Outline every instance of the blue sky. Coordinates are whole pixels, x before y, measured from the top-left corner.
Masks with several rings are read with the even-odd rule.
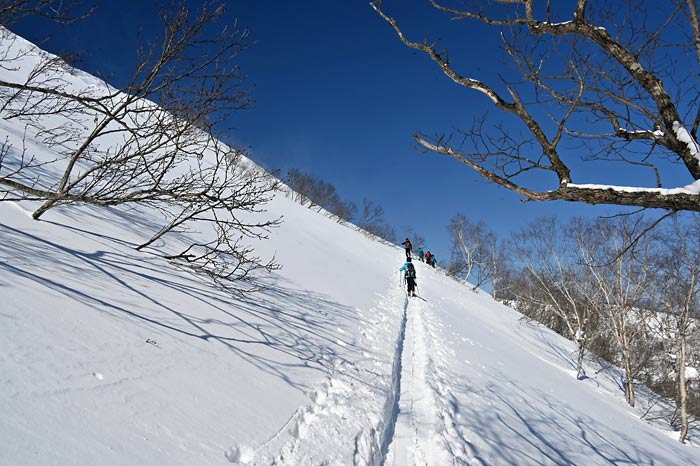
[[[250,28],[256,45],[242,55],[240,63],[255,102],[252,108],[236,114],[233,123],[236,129],[228,138],[249,148],[253,158],[270,169],[299,168],[335,185],[342,196],[360,205],[365,197],[385,207],[386,219],[401,235],[401,226],[410,226],[427,239],[427,247],[446,260],[449,252],[447,225],[454,213],[461,212],[474,221],[483,220],[502,237],[542,215],[609,215],[619,210],[605,205],[596,207],[569,203],[523,203],[518,195],[482,181],[474,172],[456,160],[418,151],[411,137],[415,131],[450,133],[455,127],[468,127],[474,117],[488,110],[495,111],[489,100],[479,93],[462,88],[447,79],[427,57],[405,47],[365,0],[329,1],[248,0],[227,2],[228,16],[237,17],[241,26]],[[37,20],[24,20],[13,27],[17,33],[51,51],[77,50],[83,53],[82,68],[91,73],[99,72],[118,85],[133,67],[137,34],[146,39],[161,30],[151,1],[102,1],[92,17],[78,24],[60,28]],[[414,40],[423,39],[423,32],[450,45],[451,63],[463,74],[486,80],[496,78],[505,65],[487,51],[499,38],[477,33],[468,23],[451,21],[419,0],[385,1],[385,9],[397,18]]]

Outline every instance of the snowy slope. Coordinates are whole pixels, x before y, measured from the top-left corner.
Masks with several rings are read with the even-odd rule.
[[[700,449],[677,443],[673,434],[639,419],[640,412],[628,408],[615,381],[602,374],[578,382],[571,367],[574,345],[553,333],[520,320],[519,314],[421,264],[417,264],[420,298],[407,299],[398,281],[403,250],[378,242],[299,205],[280,194],[267,206],[270,219],[283,215],[285,220],[256,251],[265,258],[274,255],[285,268],[259,277],[267,290],[243,297],[230,294],[202,277],[150,254],[133,250],[152,231],[153,213],[112,208],[66,207],[51,210],[39,221],[31,220],[32,203],[0,202],[0,396],[0,465],[254,465],[607,465],[611,464],[678,465],[700,464]],[[16,139],[25,133],[19,121],[0,121],[0,131]],[[53,156],[37,142],[29,141],[31,149],[46,159]],[[91,85],[89,76],[79,75],[74,85]]]
[[[246,300],[236,299],[196,276],[175,268],[160,259],[134,252],[116,236],[126,233],[116,229],[128,219],[115,215],[96,219],[97,211],[48,215],[45,222],[36,222],[14,204],[0,204],[2,288],[2,399],[9,401],[0,424],[4,440],[0,464],[86,464],[198,464],[203,460],[219,459],[240,445],[259,446],[282,429],[284,444],[295,440],[286,430],[301,429],[308,414],[296,411],[337,393],[339,384],[362,383],[377,391],[380,412],[388,387],[373,387],[390,379],[393,341],[386,341],[370,350],[372,329],[362,328],[362,310],[368,318],[388,321],[384,334],[394,334],[398,313],[371,311],[388,285],[389,271],[376,266],[364,271],[362,255],[343,247],[343,243],[367,243],[361,235],[323,218],[316,220],[314,231],[296,230],[291,219],[277,232],[287,240],[278,242],[294,257],[294,251],[314,251],[268,279],[271,288]],[[280,200],[287,215],[307,225],[311,211]],[[367,253],[392,262],[392,254],[376,243],[368,242]],[[344,370],[360,371],[354,367],[369,366],[364,373],[341,376]],[[317,248],[318,237],[337,237]],[[321,257],[336,249],[333,263]],[[355,270],[363,270],[363,280],[355,280]]]
[[[403,421],[402,446],[390,454],[389,464],[567,465],[595,464],[676,465],[700,464],[698,448],[678,445],[671,433],[667,435],[637,418],[641,411],[635,412],[625,404],[623,390],[603,374],[596,375],[588,367],[591,378],[581,381],[576,380],[574,366],[575,345],[550,331],[522,320],[517,312],[493,302],[488,296],[466,293],[459,284],[443,276],[423,272],[425,301],[411,301],[408,308],[408,331],[403,355],[409,366],[403,378],[410,385],[402,399],[409,413]]]

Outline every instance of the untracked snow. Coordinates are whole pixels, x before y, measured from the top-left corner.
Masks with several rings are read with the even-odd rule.
[[[149,210],[65,206],[51,210],[38,222],[30,218],[36,203],[0,202],[0,466],[218,465],[337,466],[424,465],[700,465],[700,449],[678,443],[669,427],[639,419],[645,410],[643,389],[638,410],[626,406],[618,372],[587,369],[588,378],[577,380],[574,372],[575,345],[502,305],[420,262],[417,266],[419,298],[406,297],[398,272],[404,252],[295,203],[280,191],[266,208],[269,218],[285,217],[282,225],[256,247],[260,257],[276,257],[283,269],[258,275],[265,290],[243,296],[230,293],[203,277],[152,254],[133,250],[156,228],[157,216]],[[17,148],[26,129],[16,120],[0,120],[0,129]],[[55,157],[29,134],[25,145],[41,160]],[[79,73],[72,85],[99,88],[98,81]]]

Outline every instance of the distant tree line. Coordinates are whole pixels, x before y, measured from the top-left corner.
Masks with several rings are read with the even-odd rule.
[[[362,207],[358,209],[357,205],[351,201],[344,200],[333,185],[313,175],[303,172],[296,168],[288,170],[282,181],[291,189],[288,194],[293,200],[320,212],[324,210],[336,218],[338,222],[347,222],[353,224],[359,229],[392,243],[396,243],[397,238],[396,229],[385,221],[383,207],[371,200],[363,199]]]
[[[659,225],[638,215],[620,216],[604,219],[575,219],[565,224],[552,217],[538,219],[500,242],[484,222],[472,223],[462,214],[456,214],[449,226],[453,244],[448,272],[456,277],[471,281],[474,287],[491,286],[494,297],[514,307],[528,318],[538,321],[576,343],[578,350],[573,360],[578,378],[586,377],[583,365],[586,356],[598,361],[604,366],[614,365],[621,368],[623,375],[620,384],[629,405],[636,406],[635,385],[642,382],[660,395],[675,402],[676,410],[664,414],[669,422],[680,429],[680,441],[684,442],[691,424],[689,415],[700,416],[700,387],[695,370],[700,364],[700,214],[674,214],[672,221]]]

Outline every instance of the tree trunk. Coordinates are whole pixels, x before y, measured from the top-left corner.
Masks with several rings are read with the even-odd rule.
[[[627,354],[624,355],[625,362],[626,384],[625,382],[626,394],[626,399],[628,403],[631,407],[635,407],[635,394],[634,385],[631,366],[629,358]]]
[[[626,400],[631,407],[635,407],[635,397],[633,375],[630,352],[627,342],[627,337],[624,333],[621,336],[621,352],[623,360],[626,380],[625,383],[625,388]]]
[[[578,341],[577,339],[578,347],[577,370],[577,379],[580,379],[584,372],[583,368],[583,364],[585,352],[585,340],[579,339]]]
[[[679,385],[681,425],[681,429],[679,438],[679,442],[684,443],[687,436],[688,430],[687,398],[686,364],[686,335],[684,331],[681,331],[680,335],[678,360],[679,364],[678,377],[679,375]]]

